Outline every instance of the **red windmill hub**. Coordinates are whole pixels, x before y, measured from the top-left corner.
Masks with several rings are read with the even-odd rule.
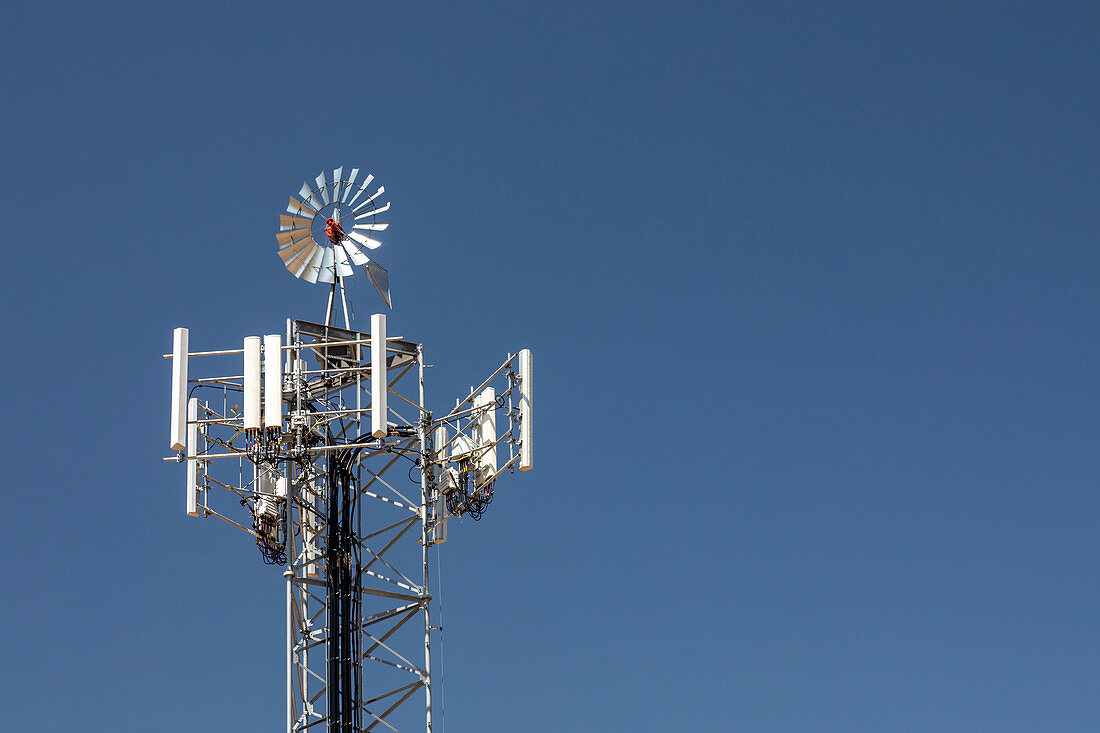
[[[339,245],[346,235],[341,225],[334,218],[328,218],[325,227],[325,233],[329,240],[335,245]]]

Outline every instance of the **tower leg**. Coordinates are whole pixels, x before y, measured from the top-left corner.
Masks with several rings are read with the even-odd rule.
[[[429,476],[432,460],[429,439],[431,418],[429,413],[421,415],[418,429],[421,454],[421,513],[423,581],[422,602],[424,629],[424,681],[426,709],[426,733],[432,733],[432,714],[430,634],[431,630],[430,613],[429,560],[429,531],[430,511],[432,504],[429,494]],[[417,356],[419,371],[419,400],[421,407],[425,406],[424,371],[423,347],[418,345]]]
[[[296,718],[293,688],[294,656],[294,643],[293,592],[294,572],[293,565],[295,558],[293,543],[293,531],[295,526],[293,516],[293,469],[288,461],[287,470],[287,486],[285,506],[287,530],[285,535],[287,564],[284,574],[286,581],[286,638],[287,648],[286,671],[286,698],[287,733],[293,733]],[[288,323],[288,342],[289,340],[289,321]]]

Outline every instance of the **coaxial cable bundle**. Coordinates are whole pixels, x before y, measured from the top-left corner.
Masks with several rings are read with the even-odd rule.
[[[477,469],[469,458],[463,458],[457,462],[457,468],[452,470],[453,486],[446,496],[448,512],[455,515],[468,515],[475,520],[480,520],[483,513],[492,500],[494,481],[490,480],[478,488],[476,481]]]

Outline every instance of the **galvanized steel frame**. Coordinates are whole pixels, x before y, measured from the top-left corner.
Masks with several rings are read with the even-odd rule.
[[[431,598],[429,579],[429,554],[435,502],[430,474],[433,463],[431,416],[425,405],[423,347],[397,338],[389,338],[386,352],[398,367],[388,373],[388,415],[400,435],[370,440],[370,364],[360,358],[357,366],[334,368],[325,360],[320,366],[288,373],[294,394],[283,393],[297,419],[322,428],[329,438],[324,445],[308,445],[297,439],[280,450],[279,463],[288,482],[284,508],[286,525],[286,731],[325,730],[329,722],[327,705],[326,614],[325,510],[328,500],[325,463],[335,451],[347,451],[356,439],[368,438],[355,463],[359,502],[384,511],[360,511],[355,539],[362,552],[362,616],[356,621],[362,652],[356,663],[366,670],[381,668],[407,679],[384,686],[373,685],[374,675],[367,676],[356,695],[363,717],[361,730],[398,730],[397,710],[423,690],[425,732],[432,733]],[[219,487],[248,502],[257,496],[256,479],[246,480],[244,465],[249,459],[240,416],[232,413],[225,398],[220,410],[208,401],[201,405],[202,417],[192,422],[200,427],[202,447],[192,459],[198,461],[201,485],[199,508],[203,515],[216,517],[257,538],[255,531],[211,507],[211,490]],[[334,346],[369,347],[369,334],[356,339],[306,342],[295,321],[288,321],[286,346],[292,364]],[[403,456],[426,468],[417,483],[419,496],[396,485]],[[189,382],[226,390],[241,387],[242,376],[236,375],[193,379]],[[340,387],[324,392],[310,404],[309,387],[332,378]],[[419,616],[423,642],[409,643],[410,623]],[[240,354],[240,348],[190,353],[190,357]],[[234,470],[237,479],[212,475],[216,464]],[[385,509],[403,515],[395,521],[383,519]]]
[[[387,397],[387,414],[392,434],[382,439],[371,438],[370,361],[362,352],[371,344],[370,334],[288,319],[283,351],[292,367],[284,376],[283,401],[290,408],[277,459],[286,479],[285,518],[286,640],[286,732],[323,730],[399,730],[397,717],[404,704],[423,690],[425,732],[433,731],[433,701],[429,549],[452,515],[440,500],[437,479],[459,434],[469,434],[485,410],[505,409],[507,422],[490,448],[507,446],[507,457],[484,486],[520,463],[518,369],[519,354],[511,354],[487,379],[445,415],[434,419],[425,402],[425,366],[423,346],[397,337],[386,338],[392,369],[387,369]],[[331,489],[325,482],[327,462],[350,449],[357,451],[354,487],[360,507],[354,541],[360,553],[362,614],[355,622],[362,652],[354,665],[373,672],[354,694],[363,716],[361,727],[334,726],[329,716],[327,651],[328,571],[323,547],[327,528],[324,520]],[[197,505],[201,515],[217,517],[260,540],[256,532],[210,506],[211,489],[223,488],[243,504],[259,498],[257,478],[246,482],[244,465],[252,458],[245,443],[242,417],[229,409],[227,390],[241,388],[243,377],[235,373],[229,376],[191,378],[189,384],[223,390],[221,407],[204,401],[200,416],[187,422],[200,432],[202,449],[175,459],[197,461],[201,486]],[[396,486],[403,457],[419,465],[419,496]],[[504,382],[493,404],[477,406],[475,396],[499,377]],[[214,477],[212,467],[233,463],[236,458],[237,480]],[[242,349],[190,352],[189,357],[241,355]],[[327,338],[329,331],[318,337],[317,327],[352,333],[356,338]],[[329,360],[333,348],[352,349],[342,362]],[[422,624],[422,648],[416,639],[417,616]],[[320,369],[306,364],[309,355],[320,361]],[[449,437],[434,445],[440,428]],[[324,442],[306,438],[323,432]],[[410,535],[414,527],[420,528],[415,543]],[[415,400],[405,393],[415,388]],[[313,329],[303,334],[302,323]]]

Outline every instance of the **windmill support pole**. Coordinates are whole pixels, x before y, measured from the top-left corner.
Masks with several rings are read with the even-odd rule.
[[[334,313],[334,305],[335,303],[334,298],[337,285],[336,284],[337,280],[335,278],[331,286],[326,309],[325,325],[332,325],[332,320]]]
[[[348,311],[348,307],[345,288],[342,276],[336,276],[336,281],[339,285],[343,311],[343,316],[346,329],[350,330],[350,316]]]

